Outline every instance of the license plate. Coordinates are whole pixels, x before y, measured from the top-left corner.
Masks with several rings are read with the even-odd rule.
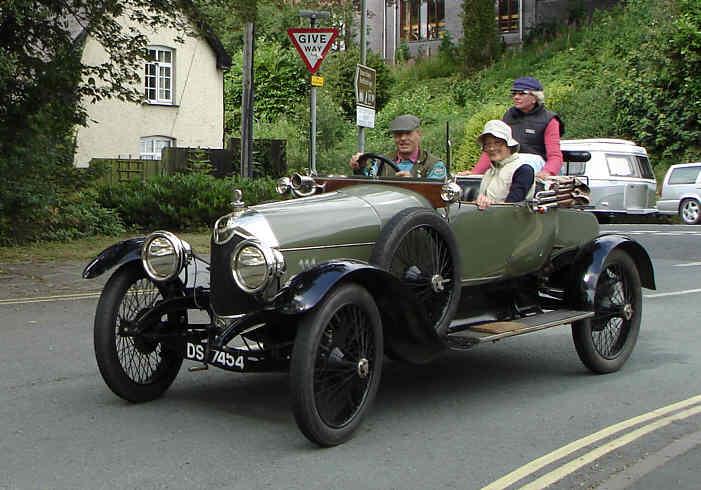
[[[187,342],[186,347],[186,354],[185,358],[191,360],[211,364],[224,369],[238,371],[245,371],[245,358],[241,355],[237,355],[221,350],[213,348],[207,350],[206,345]]]

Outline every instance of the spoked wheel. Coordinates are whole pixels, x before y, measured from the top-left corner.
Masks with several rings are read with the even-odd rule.
[[[630,355],[637,340],[640,327],[642,306],[641,282],[635,264],[627,253],[615,249],[607,258],[597,282],[595,300],[595,317],[578,322],[572,325],[573,340],[578,354],[583,363],[595,373],[608,373],[620,369]]]
[[[430,324],[441,333],[446,329],[458,306],[460,295],[460,271],[458,247],[453,233],[445,221],[432,210],[424,208],[410,208],[399,213],[388,222],[376,243],[370,261],[388,271],[403,282],[408,289],[414,293],[416,300],[425,313]]]
[[[94,328],[94,345],[97,362],[100,372],[106,383],[115,394],[129,401],[136,402],[148,401],[157,398],[171,385],[178,373],[182,363],[182,340],[178,341],[160,339],[152,332],[137,336],[125,335],[124,328],[133,324],[167,294],[147,278],[140,263],[136,262],[123,267],[113,274],[105,286],[97,307]],[[174,314],[168,315],[167,322],[181,322],[184,312],[179,315]]]
[[[332,291],[319,307],[302,317],[294,345],[290,373],[293,411],[299,428],[309,440],[322,446],[332,446],[348,440],[361,422],[376,394],[381,376],[383,352],[383,342],[381,322],[378,310],[370,294],[363,288],[355,284],[346,284]]]

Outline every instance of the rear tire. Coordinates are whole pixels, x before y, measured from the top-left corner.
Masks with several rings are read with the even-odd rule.
[[[640,278],[635,264],[628,254],[620,250],[613,250],[606,259],[596,285],[595,304],[595,317],[573,323],[572,334],[576,350],[582,362],[592,371],[599,374],[614,372],[621,368],[631,354],[637,340],[640,327],[642,307],[642,295]]]
[[[376,395],[381,375],[383,356],[383,340],[380,314],[371,295],[361,285],[347,284],[334,289],[317,308],[302,317],[294,344],[290,372],[293,414],[300,429],[309,440],[321,446],[334,446],[348,440],[360,424]]]
[[[690,225],[694,225],[698,224],[701,218],[701,210],[699,205],[699,201],[692,199],[686,199],[681,202],[680,207],[679,213],[681,220],[684,224]]]
[[[97,307],[94,326],[94,345],[96,358],[99,370],[108,387],[117,395],[131,402],[140,402],[149,401],[159,397],[168,389],[177,375],[183,361],[182,352],[182,341],[165,343],[152,336],[124,336],[119,333],[120,325],[135,321],[157,302],[167,295],[164,289],[147,278],[139,261],[124,266],[115,272],[105,286]],[[182,315],[169,314],[168,322],[182,322]]]

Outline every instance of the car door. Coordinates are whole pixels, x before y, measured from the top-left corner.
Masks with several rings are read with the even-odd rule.
[[[612,195],[616,204],[610,208],[625,211],[629,211],[642,210],[648,208],[648,183],[641,179],[640,170],[634,155],[616,154],[606,153],[606,159],[610,176],[613,183],[613,189],[618,189],[618,192],[613,191]]]
[[[451,206],[450,223],[458,241],[461,255],[463,285],[475,284],[523,274],[536,270],[543,265],[553,245],[556,219],[555,213],[536,214],[524,203],[493,205],[484,210],[479,210],[476,205],[462,203]]]

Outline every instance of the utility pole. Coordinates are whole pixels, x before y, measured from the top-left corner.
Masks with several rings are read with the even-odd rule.
[[[244,40],[242,84],[242,98],[241,135],[241,162],[240,175],[243,177],[250,177],[252,173],[251,165],[252,161],[253,145],[253,112],[254,90],[254,50],[255,24],[251,22],[244,24]]]

